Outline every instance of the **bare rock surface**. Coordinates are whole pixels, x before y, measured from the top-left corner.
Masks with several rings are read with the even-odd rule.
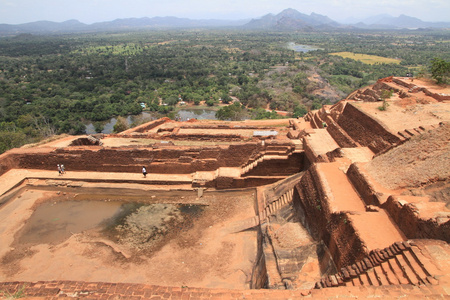
[[[450,125],[446,124],[415,137],[405,143],[375,158],[365,166],[371,176],[387,188],[396,189],[407,187],[415,187],[429,183],[439,181],[448,181],[450,174]]]

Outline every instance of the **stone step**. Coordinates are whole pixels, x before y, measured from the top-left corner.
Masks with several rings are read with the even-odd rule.
[[[414,130],[406,129],[403,131],[405,132],[409,135],[411,136],[415,136],[415,133],[412,131]]]
[[[371,285],[370,279],[368,278],[367,274],[363,273],[364,274],[360,274],[359,277],[361,284],[365,286],[370,285]]]
[[[405,241],[403,242],[396,242],[381,250],[380,249],[372,250],[369,255],[362,260],[349,266],[343,267],[337,275],[337,278],[342,278],[338,286],[356,286],[360,285],[369,286],[410,286],[429,287],[439,285],[439,281],[435,277],[446,273],[431,262],[413,242]],[[332,287],[329,276],[321,279],[320,284],[316,284],[316,288],[325,287],[325,288]]]
[[[404,273],[398,263],[396,259],[392,259],[388,261],[389,266],[393,272],[399,284],[409,284],[409,282],[407,278],[405,277]]]
[[[362,285],[360,280],[359,277],[356,277],[351,280],[353,284],[353,286],[360,286]]]
[[[366,273],[370,281],[371,285],[376,286],[380,286],[380,283],[377,278],[375,273],[372,268],[371,270],[370,270]]]
[[[431,264],[430,260],[426,257],[419,251],[418,251],[415,249],[411,249],[411,254],[416,260],[419,265],[420,265],[427,277],[432,276],[432,274],[440,273],[439,272],[439,270],[432,264]]]
[[[380,285],[389,285],[389,283],[387,279],[381,266],[376,266],[373,268],[375,273],[376,277],[380,283]]]
[[[405,139],[409,139],[410,138],[410,134],[409,136],[406,132],[402,131],[399,131],[398,134],[399,135],[403,138]]]
[[[412,270],[420,280],[424,283],[427,277],[428,276],[420,265],[417,261],[415,257],[412,255],[410,251],[405,251],[402,253],[403,257],[408,264]]]
[[[411,283],[415,285],[417,285],[419,282],[418,278],[408,265],[402,255],[397,255],[395,258],[402,270],[405,277]]]
[[[380,265],[383,270],[384,273],[386,278],[390,285],[398,284],[398,281],[393,271],[391,270],[389,265],[388,262],[382,262]]]

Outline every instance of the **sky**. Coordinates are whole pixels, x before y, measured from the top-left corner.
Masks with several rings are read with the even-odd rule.
[[[450,22],[450,0],[0,0],[0,24],[19,24],[43,20],[59,22],[74,19],[86,24],[105,21],[110,21],[120,18],[160,17],[171,16],[194,19],[226,19],[230,20],[258,18],[269,13],[277,14],[283,10],[289,8],[295,9],[302,13],[309,14],[313,12],[323,15],[340,22],[350,18],[362,19],[379,14],[388,14],[395,17],[403,14],[423,20],[435,22],[440,21]]]

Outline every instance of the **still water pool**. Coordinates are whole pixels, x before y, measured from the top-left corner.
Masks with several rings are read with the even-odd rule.
[[[17,241],[21,244],[59,244],[74,234],[93,229],[103,232],[105,237],[110,236],[112,231],[116,235],[137,235],[144,239],[141,243],[148,241],[148,237],[168,232],[170,228],[187,222],[191,223],[203,212],[203,206],[195,205],[166,204],[156,203],[149,204],[134,202],[112,201],[76,201],[72,200],[60,202],[46,202],[37,207],[22,230]]]

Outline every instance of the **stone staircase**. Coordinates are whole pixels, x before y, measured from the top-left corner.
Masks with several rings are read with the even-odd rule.
[[[258,154],[258,156],[250,160],[245,164],[241,168],[241,175],[245,175],[256,167],[263,161],[279,159],[283,160],[288,159],[289,156],[296,151],[297,146],[287,148],[286,146],[271,145],[267,145],[265,151]]]
[[[208,182],[214,181],[217,177],[225,177],[238,178],[242,177],[255,168],[262,162],[272,160],[286,160],[294,153],[302,152],[302,147],[295,144],[285,145],[276,145],[267,144],[265,151],[259,152],[256,157],[252,158],[245,164],[240,167],[221,167],[213,171],[198,171],[192,174],[192,185],[198,187],[206,186]],[[196,153],[192,152],[189,154],[195,156]]]
[[[324,277],[320,281],[316,282],[315,288],[322,288],[344,286],[380,286],[409,284],[416,285],[424,285],[437,284],[438,282],[434,276],[437,272],[435,267],[427,262],[428,260],[417,247],[412,247],[416,244],[411,241],[406,241],[402,242],[397,242],[381,250],[377,249],[372,251],[363,259],[352,265],[343,268],[336,274]]]
[[[420,126],[416,128],[409,129],[405,129],[401,131],[398,131],[396,135],[400,140],[400,144],[401,144],[411,139],[412,137],[416,136],[421,135],[430,130],[432,130],[440,126],[440,124],[436,124],[434,125]],[[394,144],[389,147],[378,153],[377,152],[377,156],[385,153],[394,148],[398,146],[398,144]]]
[[[434,129],[440,126],[439,124],[435,124],[437,125],[421,126],[411,129],[406,129],[398,132],[397,134],[401,137],[403,141],[407,141],[408,140],[414,136],[420,135],[426,132],[426,131]]]
[[[246,230],[262,224],[266,221],[268,217],[275,214],[279,210],[292,202],[294,189],[292,188],[285,193],[277,199],[266,206],[263,210],[259,212],[259,214],[251,218],[246,219],[238,221],[230,225],[229,232],[238,232]]]

